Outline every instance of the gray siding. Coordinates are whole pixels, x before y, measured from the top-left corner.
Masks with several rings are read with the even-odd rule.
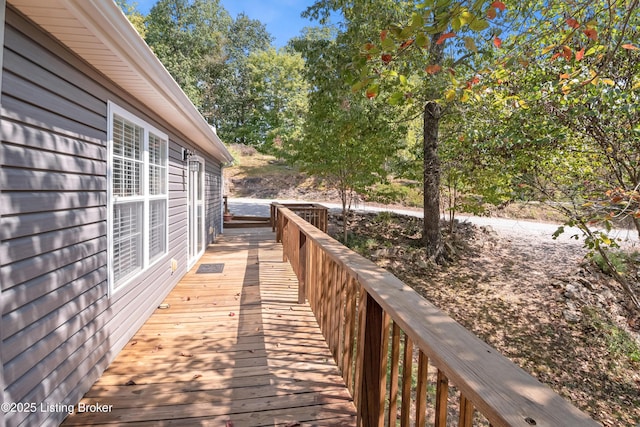
[[[186,271],[186,181],[181,146],[197,152],[180,133],[162,123],[156,116],[29,22],[8,8],[3,54],[0,165],[0,272],[2,326],[0,330],[2,371],[5,399],[16,402],[46,402],[52,404],[76,404]],[[106,140],[108,99],[169,134],[169,253],[142,276],[109,299],[107,292],[107,157]],[[207,224],[220,231],[219,162],[200,153],[207,159]],[[8,426],[57,425],[66,414],[9,413],[4,420]],[[169,268],[172,257],[178,261],[178,271],[172,275]]]
[[[222,196],[221,192],[222,174],[222,170],[221,165],[207,161],[205,165],[205,189],[208,204],[206,210],[207,238],[208,243],[212,243],[215,239],[222,231]],[[213,229],[213,233],[208,232]]]

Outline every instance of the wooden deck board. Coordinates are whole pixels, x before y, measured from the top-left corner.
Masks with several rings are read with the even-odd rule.
[[[104,413],[77,413],[69,416],[62,425],[167,425],[228,426],[326,425],[349,426],[356,424],[355,408],[309,306],[297,304],[297,281],[288,263],[283,263],[281,246],[274,242],[274,235],[267,228],[229,230],[218,243],[210,247],[202,258],[163,302],[170,307],[157,310],[132,339],[83,399],[82,403],[112,405],[112,411]],[[200,263],[225,263],[223,273],[194,274]]]

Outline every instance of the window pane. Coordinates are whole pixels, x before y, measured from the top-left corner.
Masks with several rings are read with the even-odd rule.
[[[141,176],[142,170],[142,163],[114,157],[113,162],[112,181],[113,195],[117,197],[134,196],[143,195],[143,189]]]
[[[151,165],[149,168],[149,189],[150,195],[162,195],[167,193],[166,186],[166,168]]]
[[[113,150],[114,154],[113,161],[112,181],[113,195],[117,197],[134,196],[138,196],[143,194],[142,166],[143,138],[143,128],[140,127],[116,115],[113,121]]]
[[[114,155],[117,155],[137,160],[142,160],[143,144],[143,128],[136,125],[114,114],[113,129]]]
[[[155,165],[162,166],[166,166],[167,148],[167,141],[157,136],[152,133],[149,133],[149,158],[150,164]]]
[[[128,277],[142,269],[143,263],[143,253],[142,249],[143,241],[142,219],[143,203],[141,202],[117,204],[113,207],[114,228],[113,231],[113,247],[114,282],[116,287]]]
[[[149,242],[149,250],[150,262],[153,262],[154,259],[166,252],[166,229],[167,225],[166,210],[166,200],[154,200],[150,202],[150,210],[149,225],[150,229]]]

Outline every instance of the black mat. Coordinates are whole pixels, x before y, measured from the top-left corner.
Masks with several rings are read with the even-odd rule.
[[[222,263],[206,263],[200,265],[196,272],[196,274],[205,274],[218,273],[222,273],[224,268],[224,264]]]

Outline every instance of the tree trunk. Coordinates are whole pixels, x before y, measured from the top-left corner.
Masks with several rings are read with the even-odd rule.
[[[440,162],[437,151],[438,143],[439,122],[441,117],[440,107],[436,101],[430,101],[425,105],[424,112],[423,140],[424,160],[424,213],[423,240],[429,256],[439,258],[442,252],[443,244],[440,229]]]

